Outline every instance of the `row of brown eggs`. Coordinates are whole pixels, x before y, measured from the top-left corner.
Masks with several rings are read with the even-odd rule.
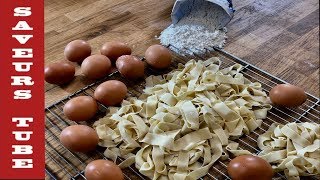
[[[115,63],[117,69],[123,77],[131,79],[136,79],[144,76],[145,63],[141,61],[138,57],[131,55],[132,50],[127,44],[116,41],[108,42],[103,45],[100,50],[100,54],[91,55],[91,46],[86,42],[82,40],[76,40],[69,43],[65,48],[64,52],[65,58],[70,61],[62,61],[49,64],[45,69],[45,79],[48,83],[60,85],[66,84],[70,82],[74,79],[75,71],[75,67],[71,62],[75,62],[81,65],[81,73],[89,79],[99,79],[104,77],[112,71],[112,67]],[[172,55],[168,49],[160,45],[152,45],[146,50],[145,55],[146,63],[153,68],[162,69],[169,67],[172,60]]]

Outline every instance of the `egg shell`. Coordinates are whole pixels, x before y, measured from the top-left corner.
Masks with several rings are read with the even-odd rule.
[[[161,69],[168,68],[170,65],[172,61],[172,56],[169,50],[161,45],[152,45],[146,50],[145,55],[146,62],[152,67],[157,69]]]
[[[109,58],[103,55],[92,55],[88,57],[82,62],[81,67],[82,74],[83,74],[90,79],[99,79],[106,76],[108,73],[109,75],[112,65],[111,67],[111,62]]]
[[[94,98],[103,104],[107,106],[109,106],[120,105],[123,100],[126,96],[127,92],[127,88],[125,84],[123,82],[116,80],[109,80],[99,85],[96,89],[94,93]]]
[[[45,81],[51,84],[55,84],[60,85],[66,84],[70,82],[74,79],[75,71],[75,66],[71,63],[67,61],[58,61],[60,62],[55,62],[50,64],[46,66],[44,71],[45,77]]]
[[[123,180],[124,178],[123,174],[121,170],[117,165],[112,162],[108,160],[104,160],[100,159],[101,160],[95,160],[91,162],[86,166],[85,171],[85,176],[87,180]]]
[[[130,55],[131,53],[132,52],[130,47],[125,43],[117,41],[110,41],[112,42],[107,42],[101,47],[100,52],[101,54],[107,56],[111,61],[115,62],[117,59],[119,57],[123,55]]]
[[[289,84],[279,84],[272,88],[270,92],[269,93],[270,98],[273,104],[282,106],[287,107],[296,107],[301,105],[306,101],[307,97],[307,96],[303,89],[299,87]]]
[[[91,55],[91,47],[86,41],[82,40],[74,40],[67,44],[66,48],[65,46],[64,54],[67,60],[74,62],[80,63],[87,57]]]
[[[87,152],[95,149],[98,144],[99,140],[99,138],[95,130],[85,125],[73,125],[69,126],[64,129],[63,130],[60,135],[60,140],[63,145],[68,149],[75,152]]]
[[[126,78],[131,79],[136,79],[144,77],[144,75],[145,65],[143,61],[141,61],[138,57],[130,55],[123,55],[118,58],[116,62],[116,66],[121,75]]]
[[[271,166],[268,162],[261,158],[256,156],[250,155],[241,155],[231,160],[227,167],[228,174],[229,174],[232,179],[233,180],[262,180],[271,180],[274,174],[273,170]]]
[[[74,121],[86,121],[94,117],[98,110],[98,106],[96,100],[89,96],[77,96],[79,97],[75,97],[70,100],[64,105],[63,110],[64,113],[67,118]]]

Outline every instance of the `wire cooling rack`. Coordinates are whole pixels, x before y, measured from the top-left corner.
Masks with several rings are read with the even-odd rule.
[[[103,154],[104,148],[97,147],[95,151],[86,154],[71,152],[62,145],[59,140],[59,135],[64,128],[70,125],[78,123],[69,120],[65,117],[62,110],[65,103],[70,99],[76,96],[85,95],[92,96],[96,87],[103,82],[110,79],[118,79],[125,83],[128,87],[128,96],[139,96],[144,88],[145,83],[143,80],[139,81],[128,81],[120,76],[118,72],[114,72],[104,79],[89,85],[51,105],[45,108],[45,124],[46,128],[45,135],[45,143],[46,148],[45,152],[46,162],[45,170],[46,174],[46,179],[60,180],[61,179],[70,179],[75,180],[82,179],[86,179],[83,172],[87,164],[93,160],[98,159],[106,158]],[[273,107],[260,127],[249,135],[245,135],[235,142],[240,143],[240,148],[248,150],[253,153],[259,153],[259,149],[257,146],[257,141],[258,136],[266,131],[272,123],[276,122],[284,124],[290,122],[314,122],[319,123],[320,108],[319,105],[319,98],[308,94],[307,101],[302,105],[296,108],[289,108]],[[215,52],[211,53],[213,49],[208,49],[208,53],[200,56],[194,53],[192,56],[180,56],[174,53],[174,61],[172,67],[165,71],[158,71],[148,68],[146,71],[146,77],[152,74],[157,75],[166,73],[176,68],[178,63],[185,63],[192,58],[197,59],[206,59],[213,56],[219,57],[222,61],[222,68],[238,63],[243,65],[242,74],[251,81],[261,82],[264,91],[268,91],[277,84],[287,83],[286,82],[256,67],[233,55],[223,50],[214,48]],[[212,167],[207,175],[200,179],[229,179],[226,168],[231,158],[223,161],[219,160]],[[139,180],[149,179],[139,173],[133,164],[132,166],[123,170],[125,179]],[[104,116],[109,108],[105,106],[99,103],[99,111],[95,118],[96,119]],[[274,179],[286,179],[283,173],[276,173]],[[93,121],[89,122],[81,122],[80,124],[92,125]],[[307,179],[318,179],[319,177],[307,177]],[[118,157],[117,164],[124,160]],[[170,49],[175,48],[171,46]]]

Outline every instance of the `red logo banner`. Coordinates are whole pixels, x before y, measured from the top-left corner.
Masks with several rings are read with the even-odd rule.
[[[0,89],[0,136],[1,140],[0,149],[0,179],[44,179],[44,174],[45,170],[44,165],[45,158],[44,153],[44,77],[43,73],[44,59],[44,12],[43,1],[11,0],[11,1],[1,1],[0,12]]]

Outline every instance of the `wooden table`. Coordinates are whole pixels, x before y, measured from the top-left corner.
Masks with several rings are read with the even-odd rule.
[[[313,0],[304,1],[298,0],[288,0],[284,1],[274,0],[243,0],[234,2],[235,14],[233,19],[228,25],[228,38],[225,50],[288,82],[302,87],[308,92],[319,97],[319,0]],[[45,64],[63,59],[63,50],[67,43],[75,39],[82,39],[88,41],[91,45],[94,53],[98,53],[100,47],[104,42],[112,40],[120,40],[128,43],[133,48],[133,54],[142,55],[148,46],[160,42],[154,38],[171,23],[170,14],[174,1],[168,0],[45,0]],[[46,106],[90,83],[80,76],[78,76],[71,84],[62,87],[46,84]],[[77,67],[77,76],[79,73],[79,67]]]
[[[274,75],[288,82],[302,87],[308,92],[319,98],[319,0],[310,0],[306,1],[296,0],[234,0],[235,15],[233,19],[228,25],[228,38],[225,50]],[[170,15],[174,0],[45,0],[45,42],[46,64],[64,59],[63,50],[67,43],[76,39],[82,39],[88,41],[93,49],[93,53],[99,53],[100,46],[106,41],[117,40],[126,42],[133,48],[133,54],[142,55],[148,46],[159,42],[155,37],[171,23]],[[68,85],[61,87],[45,83],[46,97],[45,103],[48,105],[91,83],[80,75],[79,66],[77,66],[76,79]],[[52,147],[57,147],[62,157],[69,153],[64,151],[59,142],[51,137]],[[63,167],[55,168],[53,161],[49,166],[56,173],[63,173]]]

